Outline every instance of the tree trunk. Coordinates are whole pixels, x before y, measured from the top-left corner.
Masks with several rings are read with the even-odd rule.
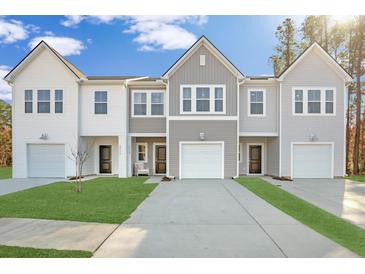
[[[356,123],[354,144],[353,157],[353,172],[355,175],[359,174],[359,161],[360,149],[361,127],[361,96],[361,58],[358,58],[357,64],[356,81]]]
[[[347,107],[346,126],[346,156],[345,154],[346,160],[346,174],[351,174],[350,168],[349,166],[350,158],[349,160],[350,141],[351,135],[350,137],[351,118],[351,106],[350,102],[351,98],[352,86],[349,86],[348,88],[347,101]]]

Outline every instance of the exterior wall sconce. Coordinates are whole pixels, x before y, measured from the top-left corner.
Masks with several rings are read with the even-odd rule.
[[[200,133],[199,136],[201,141],[204,141],[205,139],[205,133]]]
[[[39,139],[43,140],[47,140],[48,138],[48,134],[46,133],[42,133]]]
[[[311,134],[309,137],[309,139],[312,143],[313,142],[317,140],[317,136],[315,134]]]

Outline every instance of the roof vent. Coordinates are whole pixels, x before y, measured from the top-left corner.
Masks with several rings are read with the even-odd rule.
[[[200,66],[205,66],[206,62],[205,61],[205,55],[200,55]]]

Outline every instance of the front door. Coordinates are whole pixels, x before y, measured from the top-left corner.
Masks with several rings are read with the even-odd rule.
[[[99,171],[101,173],[111,173],[112,168],[111,147],[110,145],[105,146],[105,145],[99,147],[99,156],[100,160]]]
[[[155,148],[155,174],[165,174],[166,172],[166,145],[156,145]]]
[[[262,174],[262,146],[260,145],[249,145],[249,174]]]

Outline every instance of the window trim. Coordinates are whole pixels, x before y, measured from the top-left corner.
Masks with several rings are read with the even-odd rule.
[[[191,85],[187,84],[184,84],[180,85],[180,112],[179,110],[180,115],[187,114],[205,115],[206,114],[225,115],[226,113],[226,85],[222,84],[218,84],[214,85],[210,84],[197,84]],[[197,88],[209,88],[209,95],[210,93],[209,102],[210,104],[209,111],[197,111],[196,108],[197,100],[196,96],[197,94]],[[183,111],[183,89],[186,88],[191,88],[191,111]],[[223,111],[215,111],[215,88],[222,88],[223,92]]]
[[[336,104],[337,100],[336,93],[336,87],[320,86],[296,86],[292,87],[292,115],[295,116],[336,116]],[[321,92],[321,99],[320,104],[321,112],[319,113],[308,113],[308,90],[320,90]],[[303,90],[303,113],[295,113],[295,90]],[[326,101],[325,95],[326,91],[327,90],[333,90],[333,113],[325,113]]]
[[[247,99],[248,105],[247,107],[248,111],[247,116],[250,117],[266,117],[266,89],[264,88],[249,88],[247,91]],[[252,91],[262,91],[263,93],[263,113],[261,114],[251,114],[251,96],[250,96]]]
[[[136,118],[158,118],[165,117],[166,115],[166,94],[165,90],[161,89],[135,89],[131,90],[131,117]],[[135,115],[134,112],[134,93],[146,93],[146,115]],[[163,114],[161,115],[153,115],[151,114],[152,110],[152,93],[163,93]]]
[[[24,89],[24,114],[33,114],[34,112],[34,94],[33,89]],[[32,99],[31,100],[27,100],[26,97],[26,91],[31,91],[31,95]],[[31,103],[31,110],[33,111],[29,112],[26,112],[26,103]]]
[[[36,91],[36,105],[37,111],[35,112],[39,115],[50,115],[48,114],[54,113],[54,111],[52,112],[53,108],[52,110],[52,91],[54,91],[54,89],[50,88],[37,88]],[[38,96],[39,91],[43,91],[41,90],[49,91],[49,101],[43,100],[39,101]],[[48,102],[49,104],[49,112],[39,112],[39,108],[38,106],[39,102],[47,103]]]
[[[94,90],[93,93],[93,115],[98,116],[102,115],[106,116],[104,115],[109,115],[109,92],[106,90]],[[106,92],[107,96],[107,98],[106,102],[96,102],[95,98],[96,96],[95,97],[96,92]],[[106,113],[96,113],[96,111],[95,104],[97,103],[106,103]]]
[[[53,101],[54,107],[54,113],[58,115],[61,114],[65,113],[64,112],[64,90],[62,89],[54,89],[54,103]],[[62,112],[56,112],[56,103],[62,103]],[[56,99],[56,91],[62,91],[62,100],[60,100]]]
[[[139,142],[137,143],[136,144],[136,162],[141,163],[148,163],[148,143],[144,142]],[[139,160],[139,156],[138,158],[140,152],[139,151],[139,147],[140,145],[144,145],[145,147],[145,160],[143,161]]]

